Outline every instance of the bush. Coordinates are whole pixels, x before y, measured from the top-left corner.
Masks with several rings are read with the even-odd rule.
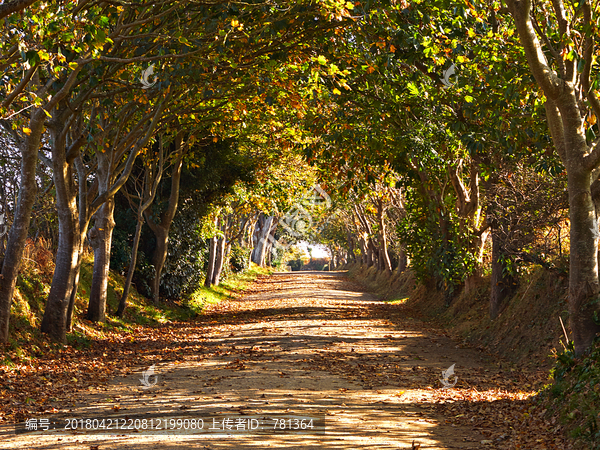
[[[288,265],[289,265],[292,271],[300,271],[304,264],[302,260],[299,258],[297,259],[288,261]]]
[[[250,260],[250,250],[247,249],[238,245],[236,245],[231,248],[229,256],[229,263],[232,273],[238,273],[243,272],[249,268]]]

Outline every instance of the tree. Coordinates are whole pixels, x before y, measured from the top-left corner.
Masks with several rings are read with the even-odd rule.
[[[532,7],[531,0],[507,0],[508,8],[513,19],[531,71],[538,85],[545,95],[545,107],[548,126],[556,149],[566,169],[568,180],[570,231],[569,310],[569,321],[573,336],[575,351],[579,355],[590,347],[600,327],[595,318],[600,310],[598,299],[600,288],[598,269],[598,222],[600,209],[600,197],[596,195],[600,170],[600,139],[596,138],[597,119],[600,115],[600,101],[598,97],[598,72],[595,60],[599,54],[596,42],[596,22],[599,11],[587,0],[571,5],[561,0],[554,1],[546,8]]]

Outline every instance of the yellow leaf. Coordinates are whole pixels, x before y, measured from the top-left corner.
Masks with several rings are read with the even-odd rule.
[[[469,37],[474,38],[476,35],[473,29],[469,29],[468,32]]]
[[[232,28],[233,26],[234,28],[239,26],[239,21],[236,19],[232,19],[231,24]]]
[[[348,1],[346,4],[346,8],[350,10],[353,10],[354,9],[354,5],[353,3]]]
[[[214,136],[216,137],[213,137],[213,141],[214,143],[218,142],[218,137]]]
[[[29,136],[31,133],[31,129],[26,127],[24,127],[23,130],[24,133]]]
[[[592,113],[591,112],[587,119],[587,122],[591,125],[592,125],[596,124],[597,120],[597,117]]]
[[[334,88],[332,92],[337,95],[341,95],[341,91],[339,89],[335,88]]]

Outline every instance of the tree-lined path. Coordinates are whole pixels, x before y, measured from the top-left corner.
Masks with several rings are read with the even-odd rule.
[[[462,348],[446,336],[428,329],[425,324],[408,316],[409,312],[396,305],[389,305],[364,292],[341,272],[298,272],[277,274],[259,279],[245,296],[215,305],[193,323],[171,324],[162,338],[146,340],[140,335],[130,342],[138,363],[126,359],[120,364],[121,374],[78,394],[76,403],[64,397],[54,417],[115,416],[141,417],[149,413],[211,416],[268,414],[325,415],[327,432],[323,435],[240,435],[233,437],[171,435],[162,437],[141,435],[102,436],[87,434],[62,436],[46,435],[1,436],[0,448],[61,448],[68,449],[111,448],[189,448],[210,449],[233,448],[309,448],[354,449],[411,448],[413,441],[423,449],[504,448],[515,432],[510,430],[523,415],[519,405],[531,387],[522,373],[501,370],[501,365],[475,350]],[[441,389],[441,371],[454,364],[458,381],[453,389]],[[154,364],[157,384],[147,390],[141,387],[142,370]],[[538,430],[539,443],[545,442],[542,430]]]

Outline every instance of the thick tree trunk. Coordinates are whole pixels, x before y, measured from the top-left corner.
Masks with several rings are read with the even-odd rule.
[[[569,320],[574,342],[575,352],[580,355],[591,346],[600,326],[595,323],[594,317],[600,310],[597,300],[600,289],[598,277],[598,219],[591,192],[591,186],[597,177],[600,161],[600,148],[597,141],[588,147],[582,118],[585,114],[586,103],[591,105],[597,116],[600,105],[597,94],[591,87],[591,71],[595,46],[593,33],[583,39],[584,58],[565,59],[559,67],[560,74],[555,73],[550,67],[532,23],[532,2],[528,0],[507,0],[507,5],[514,20],[531,72],[547,98],[545,106],[548,124],[555,147],[567,171],[569,200],[570,230],[569,309]],[[563,1],[557,0],[552,2],[559,30],[565,42],[575,39],[576,29],[571,30]],[[585,27],[593,27],[594,23],[589,2],[582,2],[581,7]],[[583,71],[578,75],[577,64],[584,61]],[[585,103],[580,97],[581,92],[585,98]]]
[[[254,249],[251,256],[253,262],[261,267],[265,266],[266,253],[268,246],[268,238],[269,238],[274,217],[270,216],[266,217],[261,214],[256,224],[255,233],[253,240],[255,243]]]
[[[36,178],[36,169],[39,148],[44,127],[45,115],[41,109],[34,109],[31,113],[31,118],[29,124],[31,131],[30,135],[26,137],[21,148],[21,157],[19,191],[13,223],[9,233],[0,278],[0,342],[7,342],[9,335],[10,310],[20,264],[27,238],[33,206],[35,202],[37,191]]]
[[[87,315],[87,319],[96,322],[104,322],[106,318],[106,308],[111,246],[112,246],[112,234],[115,226],[114,217],[114,198],[110,197],[97,212],[94,217],[95,221],[94,227],[90,231],[90,241],[94,250],[94,259],[93,276]]]
[[[600,291],[598,275],[598,220],[591,194],[591,178],[588,172],[580,173],[572,168],[568,172],[569,212],[571,228],[570,233],[570,257],[568,309],[570,326],[573,334],[573,338],[576,352],[581,353],[591,346],[596,335],[600,330],[600,326],[594,322],[594,315],[599,309],[596,300]]]
[[[66,336],[67,322],[67,312],[75,279],[75,272],[78,262],[80,246],[80,236],[78,210],[76,202],[76,192],[73,180],[72,164],[67,161],[66,156],[65,133],[52,131],[53,146],[52,157],[53,175],[56,192],[56,202],[59,226],[59,237],[54,274],[41,325],[42,332],[46,333],[53,339],[60,342],[64,342]]]

